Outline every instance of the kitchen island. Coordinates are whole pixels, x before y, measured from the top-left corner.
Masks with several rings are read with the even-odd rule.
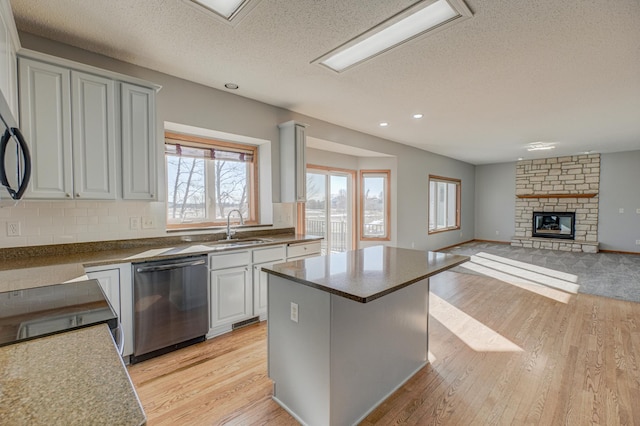
[[[447,254],[378,246],[279,264],[263,269],[268,274],[268,360],[269,376],[274,382],[273,398],[301,423],[311,425],[345,425],[357,423],[428,362],[428,323],[429,277],[467,261],[469,257]]]

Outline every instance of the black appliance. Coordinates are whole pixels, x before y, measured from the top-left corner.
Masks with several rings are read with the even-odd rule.
[[[204,341],[209,328],[208,313],[208,295],[207,282],[208,268],[206,254],[173,259],[153,261],[133,264],[134,276],[134,352],[130,359],[132,364],[194,343]]]
[[[0,183],[5,187],[12,199],[17,200],[21,199],[26,189],[30,179],[31,171],[31,160],[28,146],[22,134],[19,129],[7,102],[1,92],[0,95],[0,122],[4,127],[4,131],[0,140]],[[0,133],[3,129],[0,125]]]

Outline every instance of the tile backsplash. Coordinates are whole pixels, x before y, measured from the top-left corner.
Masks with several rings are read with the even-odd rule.
[[[165,235],[165,202],[127,201],[35,201],[25,200],[15,205],[4,204],[0,210],[0,248],[108,240],[155,237]],[[10,228],[15,229],[17,224],[20,236],[9,236]]]
[[[23,200],[16,205],[3,199],[0,205],[0,248],[113,240],[161,237],[166,236],[166,204],[162,202],[130,201],[39,201]],[[263,217],[263,223],[269,223],[271,228],[282,228],[295,226],[295,203],[273,204],[273,211]],[[16,236],[9,236],[9,228],[15,228],[17,223],[20,235]]]

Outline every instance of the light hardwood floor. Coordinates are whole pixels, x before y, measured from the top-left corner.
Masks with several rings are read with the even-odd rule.
[[[571,295],[565,303],[547,296],[566,298],[564,293],[547,292],[546,296],[484,276],[447,272],[431,279],[430,353],[432,361],[385,401],[364,420],[363,425],[416,424],[478,425],[482,424],[601,425],[640,424],[640,304],[581,294]],[[244,425],[261,424],[288,425],[298,423],[270,399],[271,383],[267,376],[266,351],[266,324],[261,323],[128,368],[151,425]]]

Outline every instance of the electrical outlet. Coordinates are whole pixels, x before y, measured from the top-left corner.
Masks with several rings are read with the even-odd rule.
[[[639,214],[640,214],[640,208],[638,208],[637,210],[636,208],[636,213]]]
[[[622,214],[624,213],[624,208],[619,208],[619,213]]]
[[[155,221],[153,217],[144,217],[142,220],[142,228],[145,229],[150,229],[155,228]]]
[[[499,235],[501,233],[499,232],[501,231],[497,230],[495,231],[496,235]]]
[[[292,322],[298,323],[298,304],[291,302],[290,313],[290,317]]]
[[[139,230],[141,226],[141,221],[140,217],[130,217],[130,229],[133,230]]]
[[[640,245],[640,240],[636,240],[636,245]]]
[[[21,235],[21,231],[20,222],[7,222],[7,236],[19,236]]]

